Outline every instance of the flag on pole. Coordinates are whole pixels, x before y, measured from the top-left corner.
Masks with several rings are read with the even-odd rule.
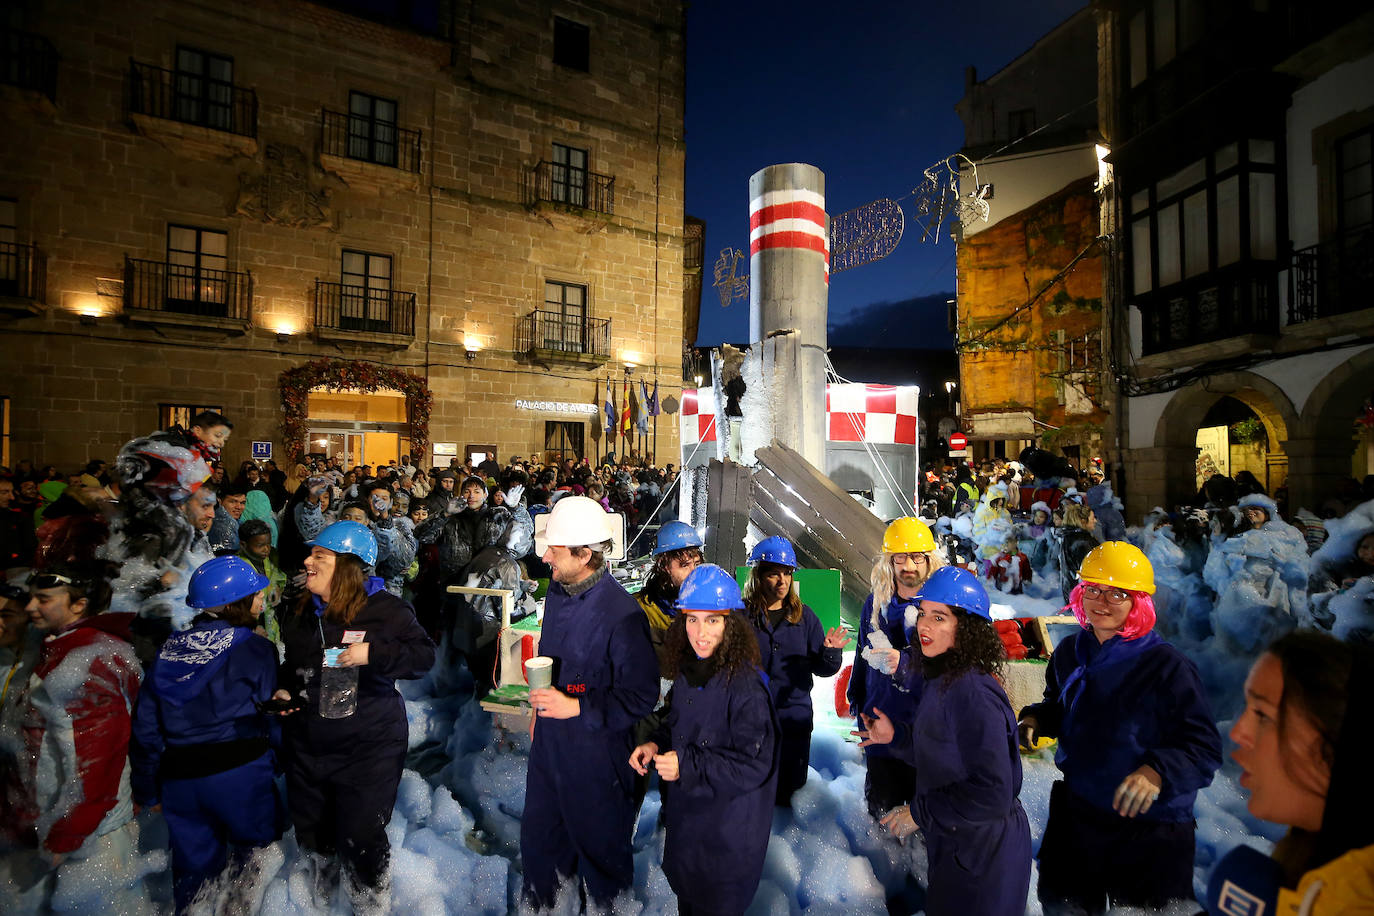
[[[614,388],[612,383],[608,380],[608,388],[604,408],[606,416],[605,431],[608,435],[614,436],[616,429],[616,419],[617,415],[614,402]]]
[[[652,394],[648,396],[647,400],[648,408],[648,412],[650,416],[657,416],[661,414],[661,407],[659,401],[658,383],[656,379]]]
[[[639,384],[639,394],[636,398],[632,392],[633,411],[635,427],[640,434],[648,434],[647,394],[643,380]]]
[[[632,417],[630,405],[631,395],[631,390],[628,377],[625,382],[622,404],[621,425],[621,435],[627,438],[630,436],[632,428]]]

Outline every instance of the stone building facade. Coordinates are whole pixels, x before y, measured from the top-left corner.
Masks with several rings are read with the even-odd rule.
[[[1111,313],[1122,396],[1122,432],[1128,520],[1137,520],[1153,507],[1196,503],[1199,480],[1209,472],[1237,473],[1237,438],[1263,456],[1246,466],[1288,512],[1359,499],[1359,481],[1374,471],[1374,225],[1370,220],[1374,172],[1374,14],[1365,3],[1336,0],[1230,6],[1132,0],[1117,5],[1094,4],[1101,25],[1100,62],[1103,134],[1115,175],[1104,230],[1117,240]],[[1199,434],[1220,430],[1220,446]]]
[[[1013,458],[1031,442],[1065,454],[1076,466],[1103,455],[1110,420],[1111,388],[1104,375],[1103,326],[1104,251],[1099,243],[1098,166],[1095,150],[1096,30],[1090,8],[1072,15],[996,74],[980,82],[970,67],[964,96],[956,106],[966,131],[960,193],[975,194],[974,183],[985,190],[989,219],[964,219],[957,243],[956,345],[958,349],[962,422],[974,460],[998,454]]]
[[[74,467],[199,406],[221,408],[236,424],[226,461],[246,459],[251,441],[273,442],[276,458],[302,447],[374,464],[409,450],[415,410],[394,392],[363,387],[308,399],[309,443],[283,441],[282,372],[333,359],[323,382],[367,376],[367,367],[404,371],[422,379],[433,396],[428,452],[490,448],[499,456],[595,456],[607,447],[595,406],[608,380],[659,383],[661,399],[681,391],[684,314],[684,7],[678,2],[519,0],[494,5],[465,0],[406,5],[410,20],[382,21],[306,0],[161,3],[21,3],[5,45],[15,59],[0,77],[7,141],[0,156],[1,395],[5,396],[8,457]],[[676,423],[659,422],[657,454],[677,453]]]

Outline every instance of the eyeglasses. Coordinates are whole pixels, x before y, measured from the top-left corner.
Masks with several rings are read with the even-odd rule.
[[[897,553],[892,555],[893,562],[898,566],[904,566],[909,560],[919,566],[929,565],[929,558],[926,554],[918,552],[911,552],[909,553]]]
[[[67,585],[80,588],[88,584],[85,580],[77,579],[54,573],[38,573],[30,577],[29,584],[31,588],[42,589],[49,589]]]
[[[1124,605],[1130,603],[1132,599],[1131,594],[1123,590],[1114,588],[1105,588],[1092,584],[1084,584],[1082,594],[1083,598],[1096,600],[1101,599],[1112,605]]]

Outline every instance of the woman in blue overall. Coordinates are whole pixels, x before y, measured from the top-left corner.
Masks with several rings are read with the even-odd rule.
[[[403,701],[394,680],[421,678],[433,665],[436,647],[417,622],[410,604],[386,591],[383,579],[367,575],[377,558],[377,542],[366,525],[342,520],[327,527],[307,546],[305,593],[298,612],[282,624],[286,659],[280,670],[278,698],[301,702],[302,708],[284,718],[284,757],[289,809],[300,847],[317,855],[316,890],[331,896],[335,854],[346,870],[348,892],[356,908],[386,903],[390,846],[385,829],[391,817],[408,743],[408,725]]]
[[[872,717],[880,710],[894,721],[909,721],[914,717],[924,683],[919,673],[920,659],[907,652],[906,613],[916,605],[916,596],[922,584],[944,562],[929,528],[916,517],[894,519],[885,532],[881,552],[871,572],[871,592],[862,608],[859,624],[859,639],[846,697],[861,728],[863,714]],[[866,768],[864,792],[868,810],[874,818],[884,817],[890,810],[907,805],[914,791],[915,777],[911,765],[886,746],[872,745],[864,747]]]
[[[909,810],[897,809],[883,823],[898,837],[922,831],[929,858],[926,911],[929,916],[1019,916],[1025,912],[1029,888],[1031,856],[1029,823],[1018,799],[1022,778],[1016,724],[1005,692],[995,676],[1006,655],[991,621],[988,595],[974,574],[957,566],[938,569],[921,587],[915,630],[926,684],[913,722],[895,722],[882,715],[866,719],[866,742],[889,742],[915,764],[917,786]]]
[[[1022,741],[1030,747],[1039,734],[1059,738],[1055,761],[1064,776],[1051,790],[1048,820],[1039,852],[1038,894],[1046,913],[1103,913],[1109,906],[1157,909],[1182,899],[1192,905],[1195,838],[1194,804],[1198,790],[1209,785],[1221,763],[1221,741],[1195,664],[1154,632],[1155,614],[1151,596],[1155,590],[1152,566],[1141,550],[1125,542],[1106,542],[1086,555],[1068,604],[1083,629],[1064,639],[1050,658],[1043,701],[1021,711]]]
[[[758,643],[741,613],[745,606],[735,579],[717,565],[701,565],[688,576],[680,591],[676,616],[665,641],[673,681],[665,724],[649,741],[633,749],[629,764],[642,775],[652,764],[663,781],[674,784],[663,805],[666,828],[663,870],[678,898],[679,916],[730,916],[744,913],[753,901],[760,880],[770,834],[778,771],[778,726],[763,673],[758,669]]]
[[[828,677],[838,673],[842,663],[842,649],[851,640],[841,626],[826,631],[813,610],[801,602],[792,577],[798,563],[793,545],[786,538],[775,536],[759,541],[749,556],[751,572],[743,591],[747,615],[758,641],[761,667],[766,675],[780,727],[780,765],[776,804],[790,807],[792,794],[806,783],[814,715],[811,694],[815,676]]]
[[[230,845],[241,850],[268,845],[278,838],[278,808],[269,735],[273,725],[258,706],[272,696],[277,680],[277,652],[272,642],[254,632],[268,580],[239,557],[226,556],[207,561],[190,577],[186,603],[200,611],[188,630],[175,633],[164,643],[137,697],[130,745],[131,781],[135,803],[143,807],[161,806],[171,840],[174,895],[177,913],[185,912],[203,885],[226,868]]]

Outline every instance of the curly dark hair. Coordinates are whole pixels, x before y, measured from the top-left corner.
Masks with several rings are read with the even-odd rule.
[[[724,614],[726,624],[722,642],[713,655],[730,680],[737,672],[755,669],[761,663],[757,639],[751,626],[741,613],[729,612]],[[686,632],[686,614],[678,614],[672,621],[665,635],[663,676],[670,681],[675,679],[688,652],[695,653],[689,644]]]
[[[699,565],[705,561],[700,547],[683,547],[656,555],[643,589],[655,598],[675,597],[677,589],[673,586],[669,567],[673,561],[695,556]]]
[[[944,673],[943,682],[947,684],[969,670],[977,670],[989,675],[1000,676],[1006,657],[1005,648],[992,622],[980,616],[972,614],[959,607],[950,607],[957,617],[954,645],[940,657],[940,667]]]

